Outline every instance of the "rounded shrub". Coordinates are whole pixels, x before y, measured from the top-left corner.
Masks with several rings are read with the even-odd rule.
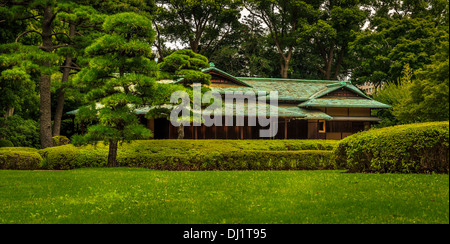
[[[4,147],[0,149],[0,169],[21,170],[33,170],[41,168],[41,165],[43,160],[39,153],[37,149],[29,148],[22,148]]]
[[[65,136],[54,136],[53,138],[52,136],[54,146],[59,146],[66,145],[70,143],[70,140]]]
[[[390,172],[409,173],[449,173],[449,122],[429,122],[415,124],[403,125],[370,130],[354,134],[340,141],[334,151],[336,165],[341,168],[345,168],[352,172],[375,172],[386,173]]]
[[[96,148],[94,146],[76,147],[70,144],[56,147],[50,147],[39,151],[44,160],[43,165],[44,169],[57,170],[66,170],[78,168],[95,167],[104,167],[107,163],[107,158],[108,152],[104,147]]]

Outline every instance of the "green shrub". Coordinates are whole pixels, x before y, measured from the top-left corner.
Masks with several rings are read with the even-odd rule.
[[[333,169],[332,158],[332,151],[323,149],[332,149],[336,143],[318,140],[240,140],[147,140],[121,144],[118,149],[117,162],[120,167],[142,167],[161,170],[273,170],[282,169],[286,170],[305,169]],[[76,147],[68,145],[43,149],[40,153],[44,159],[44,167],[50,169],[71,169],[85,167],[104,167],[107,163],[108,147],[100,143],[96,146],[88,146]]]
[[[40,150],[39,153],[44,159],[43,166],[44,168],[52,170],[65,170],[78,168],[95,167],[104,167],[107,163],[107,158],[108,152],[106,148],[102,147],[95,148],[94,146],[76,147],[72,145],[62,145],[64,146],[52,147]]]
[[[37,149],[28,148],[24,148],[2,147],[0,150],[0,169],[23,170],[34,170],[40,168],[43,160],[39,153]]]
[[[3,139],[0,139],[0,147],[14,147],[14,145],[11,141]]]
[[[17,115],[13,115],[6,118],[0,117],[0,138],[6,139],[10,141],[17,147],[27,147],[40,148],[39,129],[39,123],[32,120],[28,120],[24,119]]]
[[[65,136],[55,136],[53,137],[52,137],[54,145],[55,146],[59,146],[66,145],[70,143],[70,140]]]
[[[378,172],[383,173],[390,172],[413,173],[426,173],[430,172],[441,173],[449,173],[449,122],[430,122],[424,123],[396,126],[379,129],[374,129],[358,133],[341,140],[334,151],[337,166],[346,168],[353,172]]]

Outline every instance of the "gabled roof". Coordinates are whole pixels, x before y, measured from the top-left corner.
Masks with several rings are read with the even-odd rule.
[[[334,81],[334,83],[326,85],[323,89],[318,92],[310,97],[310,99],[313,99],[322,97],[330,93],[339,89],[344,88],[352,92],[368,99],[372,99],[370,97],[365,94],[355,86],[349,81]]]
[[[210,67],[200,70],[204,73],[213,73],[213,72],[218,74],[238,85],[244,86],[246,87],[250,87],[252,86],[243,81],[224,71],[215,67],[214,63],[210,63]],[[185,78],[180,78],[174,83],[180,83]]]
[[[236,77],[222,70],[215,67],[214,62],[213,64],[211,61],[210,66],[211,67],[203,69],[202,72],[207,73],[209,73],[213,72],[218,74],[226,78],[239,85],[245,86],[248,87],[252,87],[252,86],[243,81]]]

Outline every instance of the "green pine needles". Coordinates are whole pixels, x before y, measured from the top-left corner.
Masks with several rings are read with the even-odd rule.
[[[145,17],[135,13],[119,13],[106,18],[103,27],[106,34],[94,41],[92,45],[86,48],[86,53],[92,57],[88,67],[80,72],[77,78],[90,90],[86,95],[86,101],[91,104],[90,109],[81,109],[77,115],[82,121],[84,116],[98,123],[89,127],[85,135],[72,137],[74,144],[80,145],[102,141],[109,145],[108,165],[112,167],[116,166],[116,162],[118,143],[138,139],[147,139],[152,137],[152,132],[139,123],[139,119],[133,111],[145,105],[153,105],[160,100],[161,84],[156,84],[157,67],[155,62],[151,58],[152,53],[151,44],[154,40],[155,36],[151,21]]]

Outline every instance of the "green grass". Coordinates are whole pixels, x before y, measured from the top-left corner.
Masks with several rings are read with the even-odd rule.
[[[199,171],[192,172],[176,171],[155,171],[144,169],[114,168],[99,168],[64,171],[16,171],[4,170],[0,171],[0,223],[213,223],[243,223],[403,223],[449,223],[449,175],[391,174],[353,174],[336,171]]]

